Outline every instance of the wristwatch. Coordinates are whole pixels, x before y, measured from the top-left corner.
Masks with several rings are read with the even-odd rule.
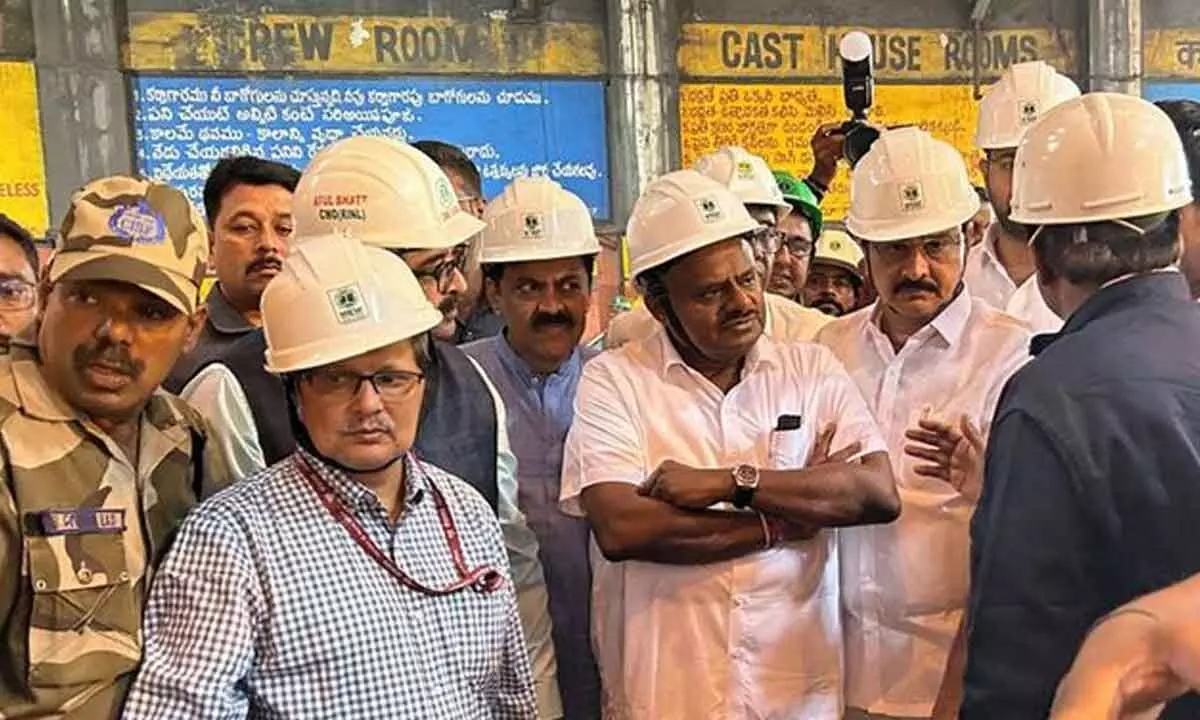
[[[734,507],[743,508],[749,507],[760,482],[760,473],[758,468],[747,464],[739,464],[733,468],[732,475],[735,485],[735,489],[732,500]]]

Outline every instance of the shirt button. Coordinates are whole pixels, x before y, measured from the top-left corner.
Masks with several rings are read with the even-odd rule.
[[[77,571],[77,578],[79,582],[85,585],[90,584],[93,578],[93,573],[85,566],[81,566]]]

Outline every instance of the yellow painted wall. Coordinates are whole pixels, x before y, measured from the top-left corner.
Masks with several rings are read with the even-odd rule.
[[[44,235],[49,224],[43,149],[40,129],[36,78],[33,64],[29,62],[0,62],[0,130],[0,136],[6,150],[0,154],[0,210],[20,223],[36,236]]]
[[[247,16],[177,12],[132,12],[126,63],[131,69],[146,71],[204,70],[338,72],[358,74],[382,73],[599,75],[605,71],[603,34],[598,26],[577,22],[512,23],[500,17],[470,22],[442,17],[329,16],[266,14]]]

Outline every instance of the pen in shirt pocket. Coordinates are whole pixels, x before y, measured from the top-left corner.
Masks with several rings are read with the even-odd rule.
[[[770,434],[769,440],[768,457],[770,467],[774,469],[785,469],[798,463],[795,459],[788,457],[788,440],[798,435],[798,431],[802,428],[802,416],[797,414],[781,414],[777,419],[776,425]]]

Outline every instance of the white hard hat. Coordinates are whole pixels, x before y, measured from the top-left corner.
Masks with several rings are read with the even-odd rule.
[[[757,230],[761,227],[750,215],[742,201],[723,185],[693,170],[681,170],[665,174],[651,183],[635,203],[628,225],[627,238],[631,275],[635,278],[645,271],[704,247]]]
[[[914,126],[884,131],[851,173],[851,203],[846,222],[847,229],[859,239],[874,242],[900,241],[942,232],[960,226],[979,210],[980,200],[969,180],[963,158],[954,147]]]
[[[303,173],[294,194],[295,235],[302,237],[336,233],[355,236],[370,245],[400,249],[445,249],[464,243],[483,228],[483,224],[460,207],[451,182],[442,170],[426,155],[410,145],[388,138],[369,136],[356,136],[339,141],[319,152]]]
[[[1058,72],[1043,60],[1015,64],[1006,70],[1000,79],[981,100],[975,145],[984,150],[1017,148],[1022,135],[1041,115],[1062,102],[1080,96],[1080,90],[1074,81]]]
[[[402,259],[383,249],[366,246],[353,237],[327,235],[302,239],[292,245],[279,274],[268,284],[260,302],[267,349],[265,355],[267,371],[280,374],[314,368],[361,355],[429,331],[441,323],[444,316],[427,299],[419,281]]]
[[[520,177],[506,187],[502,193],[488,204],[484,214],[486,227],[480,237],[480,262],[485,263],[523,262],[594,255],[600,251],[589,209],[581,199],[546,177]]]
[[[860,265],[864,258],[864,253],[858,242],[845,232],[840,230],[829,228],[823,231],[815,244],[813,263],[822,263],[842,268],[854,274],[859,280],[863,279]]]
[[[693,169],[727,187],[743,204],[769,206],[775,210],[777,223],[792,211],[792,205],[786,201],[770,168],[764,159],[736,146],[727,146],[696,160]]]
[[[1182,143],[1169,117],[1161,109],[1138,97],[1112,93],[1090,93],[1053,108],[1028,130],[1016,154],[1012,203],[1012,220],[1029,225],[1075,224],[1134,218],[1169,212],[1189,204],[1193,199],[1187,160]]]

